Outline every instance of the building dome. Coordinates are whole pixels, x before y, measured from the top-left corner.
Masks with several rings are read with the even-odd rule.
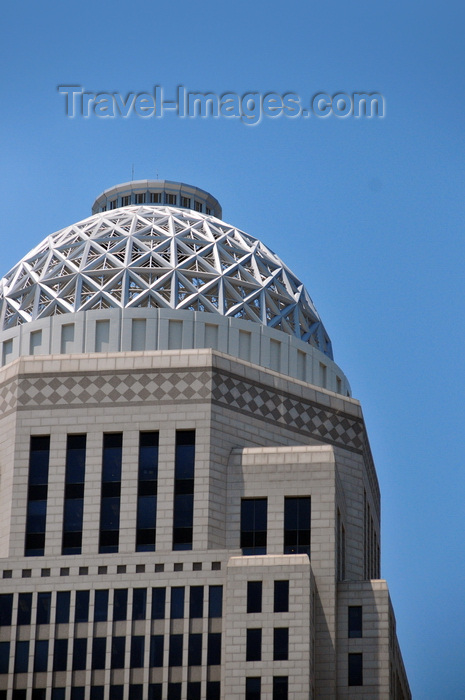
[[[5,331],[29,322],[63,314],[115,308],[124,309],[151,308],[204,312],[250,321],[285,333],[311,345],[332,359],[331,343],[312,301],[304,286],[279,257],[259,240],[206,212],[222,210],[219,203],[207,193],[189,186],[161,181],[141,181],[117,186],[99,196],[94,204],[94,215],[48,236],[5,275],[0,283],[0,328]],[[168,199],[168,193],[175,191],[175,199]],[[165,201],[176,202],[175,206],[167,206]]]

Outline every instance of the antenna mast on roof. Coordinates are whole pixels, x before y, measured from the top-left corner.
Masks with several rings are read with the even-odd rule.
[[[132,181],[134,181],[134,164],[132,164]]]

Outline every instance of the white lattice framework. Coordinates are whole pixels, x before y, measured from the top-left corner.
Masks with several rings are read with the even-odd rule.
[[[257,239],[213,217],[189,210],[156,206],[129,206],[95,215],[52,234],[21,260],[0,282],[1,327],[5,330],[24,323],[53,315],[108,308],[164,308],[200,311],[249,320],[283,331],[311,344],[332,358],[331,343],[311,299],[302,283],[274,253]]]

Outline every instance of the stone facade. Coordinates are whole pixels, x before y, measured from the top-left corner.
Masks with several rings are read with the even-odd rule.
[[[395,635],[395,625],[385,581],[379,579],[379,489],[358,401],[210,349],[23,357],[2,368],[0,377],[2,458],[1,471],[1,593],[13,595],[11,624],[0,627],[0,642],[11,644],[8,673],[0,674],[0,691],[6,699],[77,697],[73,688],[83,689],[85,700],[122,692],[124,698],[187,697],[200,690],[202,698],[244,699],[246,678],[261,678],[261,698],[273,698],[273,677],[287,678],[289,698],[410,698]],[[195,430],[195,479],[192,550],[173,552],[173,522],[175,435],[179,430]],[[24,556],[31,435],[51,435],[44,556]],[[65,481],[66,439],[69,434],[87,434],[82,549],[79,555],[62,554]],[[155,552],[136,552],[139,432],[159,432],[158,490]],[[123,434],[119,544],[117,553],[98,553],[102,482],[102,435],[115,432]],[[305,554],[284,554],[284,497],[311,498],[310,558]],[[267,499],[267,555],[241,555],[241,502],[245,499]],[[283,580],[289,581],[289,612],[273,613],[273,583]],[[355,653],[363,654],[363,686],[348,686],[348,657]],[[263,582],[261,613],[247,613],[247,581]],[[113,590],[129,590],[127,620],[112,621]],[[286,660],[274,660],[273,637],[275,627],[288,628],[289,644]],[[261,629],[261,660],[246,661],[246,641],[248,629]],[[154,588],[166,588],[165,619],[150,619],[150,600]],[[348,638],[348,606],[362,607],[363,629],[361,638]],[[19,593],[33,593],[30,625],[16,625]],[[201,618],[189,618],[189,589],[203,585],[204,607]],[[132,589],[147,590],[145,619],[131,620]],[[55,623],[58,591],[71,592],[69,622]],[[90,591],[88,621],[75,623],[76,591]],[[98,590],[109,590],[109,620],[93,622]],[[173,588],[185,588],[184,616],[170,619],[170,596]],[[222,616],[208,617],[209,590],[221,585],[223,593]],[[126,637],[124,668],[112,668],[112,638]],[[201,635],[202,664],[189,665],[189,635]],[[75,640],[88,639],[84,669],[73,669]],[[39,593],[51,593],[47,623],[36,624]],[[150,647],[152,637],[164,638],[163,665],[154,667]],[[131,638],[143,638],[143,665],[131,667]],[[16,642],[28,642],[28,664],[15,673]],[[53,670],[56,639],[67,639],[67,659]],[[183,640],[181,665],[170,663],[170,639]],[[93,649],[94,639],[106,639],[103,669]],[[35,643],[49,640],[46,667],[35,661],[40,648]],[[221,646],[216,655],[210,647]]]

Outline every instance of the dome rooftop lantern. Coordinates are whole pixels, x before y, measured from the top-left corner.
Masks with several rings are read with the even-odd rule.
[[[208,215],[212,215],[220,219],[222,218],[222,209],[218,200],[205,190],[183,183],[166,180],[137,180],[117,185],[106,190],[97,197],[93,204],[92,209],[93,214],[109,211],[119,208],[133,205],[170,206],[193,210]]]

